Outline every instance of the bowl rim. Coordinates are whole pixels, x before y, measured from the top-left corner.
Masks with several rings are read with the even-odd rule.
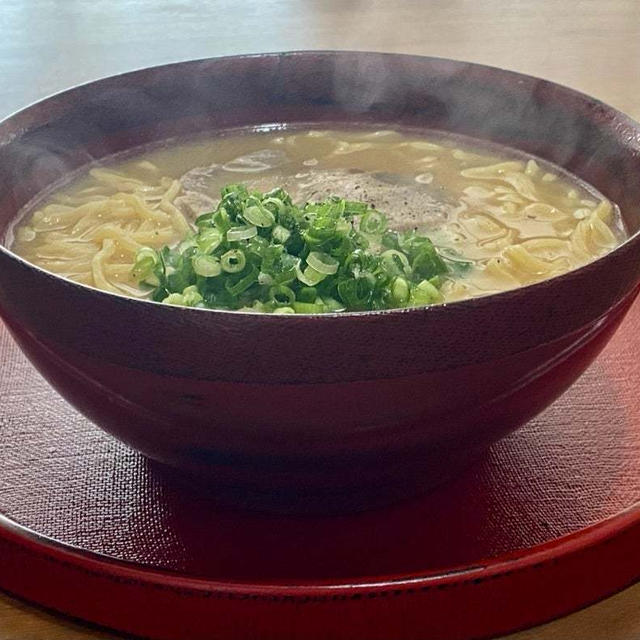
[[[117,299],[123,304],[151,304],[174,313],[210,313],[252,318],[259,317],[269,321],[284,323],[292,321],[315,321],[359,317],[375,318],[402,315],[446,312],[451,309],[481,307],[511,298],[517,299],[534,290],[538,290],[556,283],[568,281],[595,268],[600,263],[635,247],[640,250],[640,228],[613,249],[582,266],[534,283],[486,295],[433,305],[376,310],[294,314],[272,314],[253,311],[183,307],[108,291],[77,282],[46,270],[21,257],[5,245],[6,237],[0,239],[0,254],[39,274],[91,294]],[[183,60],[133,69],[77,84],[34,101],[3,118],[0,122],[0,146],[10,144],[29,129],[20,129],[18,133],[9,133],[9,139],[2,141],[3,129],[24,117],[36,106],[66,98],[79,90],[88,90],[101,84],[134,77],[139,74],[212,62],[261,58],[306,57],[373,56],[439,62],[457,66],[491,70],[506,78],[511,78],[514,82],[525,81],[540,83],[559,89],[567,95],[594,106],[612,115],[625,127],[638,131],[637,148],[640,155],[640,122],[593,96],[554,81],[496,66],[437,56],[364,50],[322,49],[296,50],[228,55]]]

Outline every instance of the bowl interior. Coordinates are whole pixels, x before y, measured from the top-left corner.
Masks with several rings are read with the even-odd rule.
[[[449,131],[507,145],[540,156],[575,173],[619,205],[629,232],[634,235],[640,227],[640,127],[622,114],[593,99],[553,83],[489,67],[431,58],[388,54],[349,52],[305,52],[224,58],[174,64],[121,75],[81,86],[35,104],[0,124],[0,183],[7,186],[0,195],[0,237],[4,237],[17,212],[38,194],[83,165],[131,148],[177,136],[186,136],[233,127],[278,123],[374,123]]]

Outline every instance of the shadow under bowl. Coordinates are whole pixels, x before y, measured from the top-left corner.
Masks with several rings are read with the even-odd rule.
[[[49,274],[0,247],[0,313],[22,350],[60,393],[99,426],[151,458],[207,480],[210,490],[253,508],[344,510],[365,508],[412,495],[446,480],[492,443],[531,418],[567,389],[605,345],[637,294],[640,275],[640,125],[602,103],[557,84],[485,66],[424,57],[358,52],[302,52],[221,58],[161,66],[89,83],[33,105],[0,123],[0,238],[20,211],[39,192],[90,161],[167,138],[270,123],[367,123],[448,131],[518,148],[565,167],[618,204],[631,237],[614,251],[584,267],[541,283],[491,296],[435,307],[336,315],[276,316],[170,307],[95,290]]]

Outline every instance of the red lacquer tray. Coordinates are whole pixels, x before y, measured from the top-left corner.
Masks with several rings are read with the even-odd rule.
[[[488,456],[452,483],[423,498],[384,510],[339,517],[288,517],[233,511],[187,488],[174,477],[101,432],[59,398],[26,361],[0,327],[0,512],[0,586],[13,593],[65,613],[133,634],[162,639],[249,638],[453,640],[486,637],[537,624],[586,605],[640,578],[640,306],[638,302],[605,352],[571,390],[540,417],[493,448]]]

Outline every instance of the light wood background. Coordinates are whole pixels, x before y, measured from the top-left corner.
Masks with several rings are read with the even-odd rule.
[[[353,49],[416,53],[467,60],[504,67],[554,80],[596,96],[640,120],[640,0],[141,0],[0,0],[0,118],[51,93],[100,77],[164,62],[238,53],[306,49]],[[552,623],[510,636],[508,640],[640,640],[640,584],[592,607]],[[64,619],[0,593],[0,640],[83,640],[121,637]]]

